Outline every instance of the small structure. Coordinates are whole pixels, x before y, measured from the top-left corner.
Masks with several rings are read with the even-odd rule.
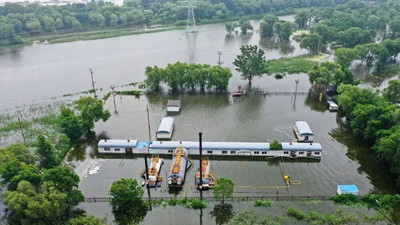
[[[335,102],[328,100],[327,102],[329,109],[329,111],[333,112],[334,111],[338,111],[338,106]]]
[[[320,144],[318,143],[303,143],[289,142],[291,143],[286,142],[282,142],[281,144],[282,146],[282,150],[284,150],[284,153],[289,154],[289,157],[292,158],[300,157],[321,158],[322,156],[322,148]]]
[[[294,127],[294,132],[296,136],[298,142],[313,142],[313,133],[307,122],[303,121],[296,121]]]
[[[151,163],[149,168],[148,169],[148,180],[143,182],[142,185],[143,186],[147,184],[150,188],[151,187],[161,186],[162,178],[160,175],[161,168],[163,164],[163,159],[161,158],[157,155],[153,155],[151,159]],[[146,179],[146,171],[143,171],[142,173],[142,177]]]
[[[174,125],[174,119],[171,117],[164,117],[161,121],[160,125],[156,133],[156,138],[159,139],[171,139],[173,133]]]
[[[180,111],[181,104],[180,100],[168,100],[167,105],[167,113],[179,113]]]
[[[170,188],[173,187],[182,187],[185,181],[186,171],[190,168],[191,164],[188,159],[187,156],[187,150],[184,148],[180,146],[180,147],[176,148],[172,155],[173,155],[172,161],[171,168],[168,172],[167,177],[167,183]]]
[[[210,163],[208,159],[203,159],[202,164],[202,165],[197,172],[195,176],[196,185],[198,188],[199,189],[208,189],[215,186],[216,182],[216,178],[211,174],[210,167]],[[202,186],[200,186],[200,168],[202,172],[202,183],[201,181]]]
[[[356,185],[352,184],[354,185],[337,185],[337,193],[338,195],[345,194],[351,194],[358,195],[359,193],[359,191]]]
[[[149,146],[150,142],[145,142],[134,140],[111,140],[103,139],[99,141],[98,145],[98,149],[99,153],[137,153],[132,151],[134,150],[139,149],[145,149]]]

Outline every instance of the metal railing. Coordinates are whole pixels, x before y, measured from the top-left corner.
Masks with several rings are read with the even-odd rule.
[[[284,195],[270,195],[268,196],[237,196],[229,198],[225,198],[225,201],[232,201],[230,202],[239,201],[237,202],[244,201],[269,200],[274,201],[287,201],[310,200],[320,200],[324,201],[329,200],[332,196],[325,195],[319,196],[306,196]],[[163,200],[167,201],[170,200],[182,200],[186,198],[187,200],[196,199],[200,199],[200,197],[174,197],[170,196],[172,197],[152,197],[151,199],[152,201]],[[86,197],[85,202],[93,203],[100,202],[109,202],[113,198],[111,197]],[[203,200],[210,201],[219,201],[221,200],[214,197],[209,196],[205,196],[204,195]],[[147,201],[150,199],[147,197],[143,197],[143,200]]]

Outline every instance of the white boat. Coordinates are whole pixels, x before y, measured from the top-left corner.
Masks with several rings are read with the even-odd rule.
[[[327,101],[329,109],[329,111],[333,112],[334,111],[338,111],[339,108],[337,104],[332,101]]]
[[[153,155],[151,161],[150,166],[148,169],[148,175],[149,177],[147,183],[149,186],[150,187],[154,187],[158,185],[156,184],[161,184],[162,180],[162,177],[158,175],[160,175],[160,173],[161,167],[163,163],[163,159],[162,159],[157,155]],[[145,171],[144,171],[142,176],[144,177],[146,176]]]

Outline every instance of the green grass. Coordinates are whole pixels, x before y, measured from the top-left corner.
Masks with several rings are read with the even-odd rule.
[[[136,90],[131,90],[129,91],[115,91],[115,94],[120,95],[129,95],[140,96],[141,92],[142,91]]]
[[[303,34],[307,34],[306,35],[310,33],[310,31],[308,30],[297,30],[294,32],[293,33],[294,36],[299,36]]]
[[[328,54],[320,53],[322,54],[303,55],[290,58],[282,58],[271,60],[266,61],[267,70],[267,74],[279,74],[277,78],[278,79],[280,79],[285,73],[290,74],[301,73],[305,73],[309,71],[313,66],[318,64],[321,60],[329,56]]]
[[[306,221],[310,224],[357,224],[360,220],[360,216],[355,214],[350,213],[339,210],[335,213],[331,214],[330,213],[324,214],[318,214],[320,213],[314,211],[310,211],[308,214],[299,209],[298,209],[294,207],[290,207],[287,211],[287,215],[290,217],[294,218],[301,221]]]
[[[254,202],[254,206],[257,207],[270,207],[272,205],[272,201],[268,200],[257,200]]]

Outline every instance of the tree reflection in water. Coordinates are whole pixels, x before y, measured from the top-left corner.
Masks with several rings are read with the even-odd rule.
[[[216,224],[219,225],[229,222],[229,221],[233,216],[233,206],[229,204],[217,204],[219,205],[215,205],[214,209],[210,213],[212,217],[215,217]]]
[[[294,52],[295,47],[291,44],[291,41],[285,41],[273,38],[262,38],[261,40],[260,38],[259,44],[262,48],[266,50],[279,49],[279,52],[284,55],[286,55]]]

